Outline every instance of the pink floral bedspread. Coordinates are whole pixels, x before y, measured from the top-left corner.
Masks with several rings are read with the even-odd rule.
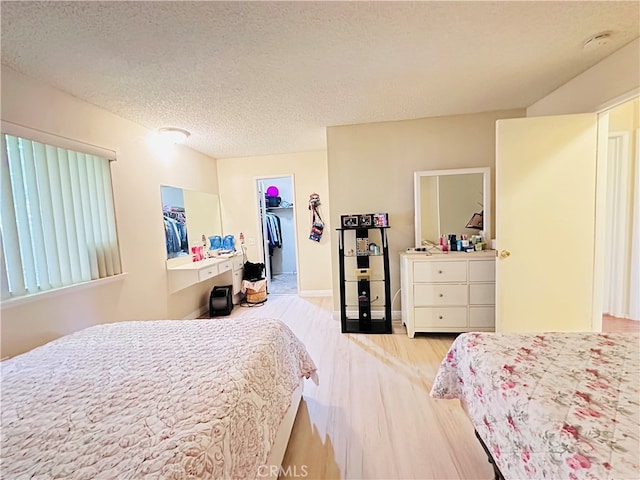
[[[640,337],[634,334],[550,333],[530,335],[483,333],[469,333],[458,336],[441,364],[430,394],[436,398],[459,399],[502,473],[506,479],[617,479],[639,479],[640,382]]]
[[[228,318],[213,320],[179,320],[124,322],[94,326],[62,338],[2,363],[0,477],[10,479],[190,479],[257,478],[272,447],[278,427],[291,403],[291,396],[303,377],[315,377],[316,368],[303,345],[288,327],[278,320]]]

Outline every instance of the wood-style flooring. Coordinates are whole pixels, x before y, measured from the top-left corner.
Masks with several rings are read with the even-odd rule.
[[[340,320],[332,318],[332,297],[301,298],[295,295],[274,295],[261,307],[235,307],[232,316],[271,317],[284,320],[305,344],[318,368],[319,386],[305,380],[303,396],[283,462],[285,478],[346,479],[493,479],[493,472],[464,412],[456,400],[437,400],[430,397],[429,392],[438,367],[453,340],[453,335],[420,335],[413,339],[407,337],[403,327],[396,325],[394,335],[340,334]]]
[[[615,317],[610,315],[604,314],[603,319],[602,330],[605,332],[625,332],[640,333],[640,321]]]
[[[331,297],[302,298],[296,295],[270,295],[263,306],[245,307],[235,306],[232,316],[271,317],[283,320],[305,344],[318,368],[319,386],[305,380],[303,396],[283,462],[283,478],[338,479],[493,479],[493,472],[480,445],[475,438],[472,426],[457,401],[432,399],[429,392],[438,367],[455,336],[447,334],[419,335],[409,340],[403,326],[394,323],[394,335],[341,334],[339,319],[333,318]],[[605,317],[603,325],[604,331],[638,331],[639,322]]]

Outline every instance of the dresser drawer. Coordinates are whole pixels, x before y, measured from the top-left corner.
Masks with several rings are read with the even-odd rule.
[[[467,290],[467,285],[435,284],[414,284],[414,306],[435,306],[458,305],[467,305],[468,301]]]
[[[490,260],[469,260],[469,282],[495,282],[495,258]]]
[[[213,265],[202,269],[198,271],[198,277],[200,282],[216,276],[218,275],[218,267],[217,265]]]
[[[467,282],[467,261],[424,261],[424,262],[414,262],[414,282]]]
[[[488,283],[486,284],[470,284],[469,289],[469,303],[472,305],[495,305],[495,283]]]
[[[472,328],[495,328],[495,307],[469,307],[469,326]]]
[[[467,325],[467,307],[420,307],[414,309],[414,322],[416,328],[465,328]]]

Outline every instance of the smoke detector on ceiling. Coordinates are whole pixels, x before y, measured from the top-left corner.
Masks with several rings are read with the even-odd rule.
[[[609,43],[611,38],[611,32],[603,32],[593,36],[586,41],[583,46],[583,50],[590,50],[602,47]]]

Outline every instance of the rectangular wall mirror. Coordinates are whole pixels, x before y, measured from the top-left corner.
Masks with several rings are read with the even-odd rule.
[[[191,246],[202,245],[202,234],[206,237],[208,246],[208,237],[216,235],[222,236],[221,214],[218,195],[195,191],[169,186],[161,186],[162,211],[165,228],[165,239],[167,250],[167,258],[171,259],[190,256]]]
[[[482,235],[486,243],[489,241],[491,229],[491,208],[490,167],[462,169],[421,171],[414,172],[415,221],[415,243],[417,247],[429,244],[439,244],[440,237],[452,234]]]

